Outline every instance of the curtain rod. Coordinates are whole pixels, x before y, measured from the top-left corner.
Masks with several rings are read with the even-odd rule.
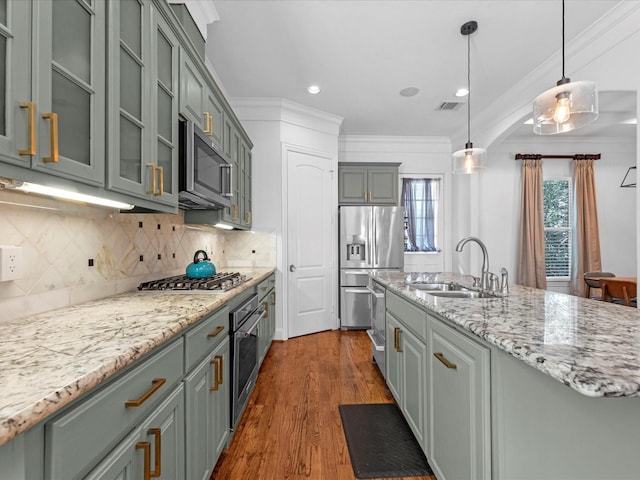
[[[553,155],[531,154],[525,154],[517,153],[515,156],[515,160],[529,160],[552,159],[563,159],[586,160],[598,160],[601,158],[601,154],[585,154],[563,155]]]

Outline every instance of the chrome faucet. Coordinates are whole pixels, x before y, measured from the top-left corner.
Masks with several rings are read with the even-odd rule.
[[[476,237],[465,237],[459,241],[456,247],[456,252],[461,252],[465,244],[470,241],[474,241],[479,245],[482,250],[483,255],[483,259],[481,279],[481,288],[485,289],[489,288],[489,269],[488,253],[486,247],[482,241]]]

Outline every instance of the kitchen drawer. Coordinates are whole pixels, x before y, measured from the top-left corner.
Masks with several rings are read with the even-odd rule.
[[[386,296],[386,309],[390,312],[423,341],[426,342],[427,322],[427,313],[388,290]]]
[[[169,392],[171,388],[183,375],[183,341],[181,337],[137,365],[127,373],[100,390],[61,416],[45,424],[45,477],[49,480],[71,480],[101,457],[139,423]],[[140,400],[139,406],[125,406],[127,400]],[[164,379],[165,383],[153,390],[160,383],[154,383],[154,379]]]
[[[272,289],[275,282],[275,277],[276,276],[272,275],[265,279],[258,284],[257,291],[258,296],[261,301],[270,291]]]
[[[209,353],[225,338],[229,335],[229,309],[225,306],[209,316],[202,321],[185,335],[185,371],[188,372],[196,365],[199,360]]]

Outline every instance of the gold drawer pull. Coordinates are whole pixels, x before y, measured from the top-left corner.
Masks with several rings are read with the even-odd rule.
[[[265,319],[269,317],[269,304],[266,300],[263,304],[265,312]]]
[[[233,215],[233,219],[236,220],[239,218],[239,209],[237,204],[233,204],[233,209],[234,211]]]
[[[43,162],[50,163],[57,163],[59,160],[58,137],[58,117],[56,113],[49,112],[42,115],[42,119],[49,119],[50,123],[50,156],[42,158]]]
[[[449,362],[445,359],[443,353],[434,353],[434,356],[443,364],[449,369],[457,369],[457,365]]]
[[[138,399],[134,400],[128,400],[124,403],[126,407],[137,407],[141,405],[151,396],[159,389],[163,386],[167,379],[161,378],[156,378],[152,380],[152,387],[146,392]]]
[[[20,102],[20,108],[28,108],[28,128],[29,146],[25,149],[21,149],[18,151],[19,155],[27,155],[32,156],[36,155],[36,130],[35,126],[36,120],[36,110],[34,102]]]
[[[161,455],[162,451],[161,444],[161,428],[152,428],[148,430],[148,434],[154,435],[155,439],[154,460],[154,471],[149,473],[151,478],[157,478],[161,476]]]
[[[212,133],[212,118],[209,112],[204,112],[203,114],[205,118],[205,124],[204,133],[211,137]]]
[[[223,331],[225,327],[223,325],[219,325],[215,330],[213,333],[209,333],[206,337],[211,338],[215,337]]]

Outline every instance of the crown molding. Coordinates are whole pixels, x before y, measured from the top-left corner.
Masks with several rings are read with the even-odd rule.
[[[184,4],[187,8],[206,43],[207,37],[207,25],[211,24],[221,19],[214,5],[213,1],[191,0],[168,0],[168,3],[173,4]]]
[[[281,98],[249,97],[233,97],[230,102],[238,118],[243,121],[278,121],[306,128],[335,136],[339,136],[339,131],[343,118],[339,116]]]

